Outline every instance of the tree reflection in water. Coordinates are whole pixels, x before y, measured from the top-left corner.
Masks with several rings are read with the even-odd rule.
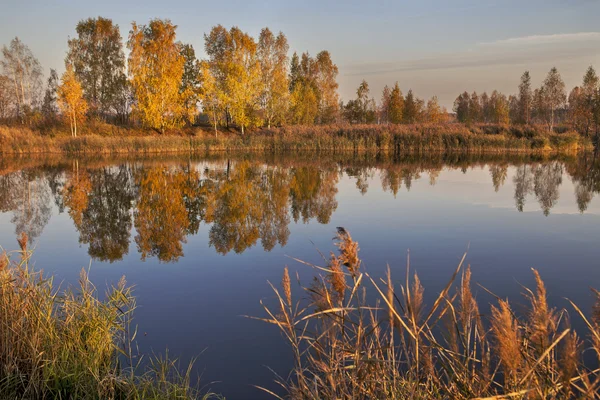
[[[457,169],[465,172],[476,167],[489,169],[492,186],[497,193],[505,183],[511,170],[515,207],[522,212],[529,196],[534,196],[543,214],[548,215],[557,203],[564,174],[568,174],[574,185],[574,195],[579,211],[584,213],[595,194],[600,193],[600,162],[589,155],[558,160],[523,156],[516,159],[501,157],[489,159],[457,155],[449,156],[439,155],[398,160],[374,158],[328,158],[318,161],[297,159],[260,161],[255,158],[203,163],[191,162],[167,162],[147,160],[138,163],[76,162],[41,167],[35,166],[17,170],[0,164],[0,212],[11,212],[16,234],[24,232],[34,241],[39,236],[52,215],[54,205],[59,212],[67,211],[79,235],[79,242],[88,246],[88,253],[93,259],[111,262],[120,260],[128,253],[133,227],[136,233],[134,240],[141,258],[155,257],[162,262],[173,262],[184,255],[183,246],[188,236],[197,234],[202,223],[209,225],[209,243],[219,254],[240,253],[259,243],[268,252],[278,245],[285,246],[290,236],[289,223],[307,223],[314,220],[327,225],[338,206],[336,199],[340,177],[353,180],[359,193],[366,194],[378,174],[382,189],[395,197],[403,187],[407,190],[426,173],[429,185],[435,185],[441,169]]]

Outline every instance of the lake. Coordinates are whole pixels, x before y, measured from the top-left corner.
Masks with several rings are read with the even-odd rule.
[[[140,351],[147,354],[168,352],[185,366],[190,359],[197,357],[195,367],[203,385],[230,398],[270,398],[251,385],[259,385],[275,390],[273,371],[286,377],[292,361],[291,354],[277,327],[244,316],[265,317],[260,300],[272,305],[275,299],[268,282],[279,285],[285,264],[305,284],[318,272],[290,257],[324,265],[319,252],[336,251],[331,240],[339,226],[348,230],[359,244],[365,270],[374,276],[382,276],[388,263],[400,286],[409,249],[411,268],[417,271],[425,290],[425,302],[430,305],[447,282],[465,250],[473,272],[473,281],[502,297],[508,297],[517,309],[524,302],[522,285],[533,286],[532,268],[538,269],[547,286],[551,305],[567,308],[567,297],[589,312],[592,302],[590,287],[600,287],[600,161],[588,155],[558,157],[514,155],[430,155],[395,158],[362,154],[265,156],[237,154],[200,158],[191,156],[75,159],[48,157],[0,160],[0,245],[9,251],[17,248],[16,235],[26,231],[35,250],[34,264],[65,286],[76,282],[81,268],[89,268],[91,279],[101,291],[124,275],[135,288],[138,306],[135,316]],[[479,286],[473,288],[482,304],[493,298]],[[303,296],[295,286],[294,298]]]

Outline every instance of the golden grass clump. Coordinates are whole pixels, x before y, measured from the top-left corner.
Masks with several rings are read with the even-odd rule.
[[[492,330],[495,340],[495,348],[498,354],[498,357],[504,371],[506,381],[514,382],[518,379],[520,370],[522,369],[522,360],[521,351],[522,345],[519,327],[507,300],[498,300],[498,307],[492,306],[491,308],[492,316],[491,320]]]
[[[586,346],[571,328],[567,310],[556,311],[548,306],[546,290],[540,275],[535,269],[536,292],[527,289],[528,309],[521,315],[515,314],[507,301],[499,298],[484,321],[471,287],[472,275],[470,266],[462,271],[466,253],[431,306],[425,306],[423,286],[416,274],[410,274],[408,264],[405,280],[396,294],[389,265],[383,279],[375,278],[359,267],[358,245],[346,230],[338,228],[337,243],[341,253],[328,259],[326,268],[310,264],[318,273],[308,291],[311,296],[283,309],[285,315],[276,317],[263,303],[268,318],[257,318],[278,325],[292,348],[296,365],[289,379],[277,379],[290,399],[485,399],[600,399],[600,372],[583,363],[583,350],[590,347],[600,361],[600,331],[596,315],[590,322],[574,303],[573,307],[591,331]],[[344,279],[344,295],[341,301],[331,301],[332,296],[341,289],[342,282],[334,284],[334,277],[340,273],[354,276],[349,286]],[[458,288],[453,292],[454,281],[461,276]],[[274,288],[281,304],[286,302]],[[375,291],[376,297],[366,294],[371,290]],[[339,270],[345,265],[349,273]]]
[[[90,280],[87,271],[82,270],[78,286],[60,291],[53,285],[53,281],[29,266],[28,257],[19,257],[18,261],[11,261],[4,252],[0,257],[0,348],[0,399],[193,399],[206,398],[190,385],[191,369],[182,375],[175,369],[173,361],[166,358],[151,359],[147,372],[138,373],[143,367],[140,358],[133,352],[135,332],[131,325],[135,302],[131,288],[123,278],[106,292],[104,300],[100,300],[96,289]],[[20,254],[27,251],[27,235],[19,236]]]

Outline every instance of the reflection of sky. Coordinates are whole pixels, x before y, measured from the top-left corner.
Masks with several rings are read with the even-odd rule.
[[[135,287],[139,306],[136,317],[140,333],[138,337],[141,350],[159,352],[168,346],[170,354],[186,360],[203,352],[197,364],[198,371],[203,373],[203,382],[222,381],[209,386],[231,398],[258,398],[262,394],[247,385],[256,384],[273,388],[271,373],[262,365],[268,365],[285,376],[289,352],[284,340],[273,326],[246,319],[240,315],[264,316],[258,300],[273,304],[273,297],[266,281],[279,285],[283,266],[288,264],[292,272],[298,271],[305,284],[313,274],[308,267],[295,263],[288,255],[319,263],[319,256],[314,247],[326,252],[333,250],[331,242],[336,226],[345,226],[359,243],[366,270],[375,275],[381,274],[389,262],[398,287],[403,277],[407,249],[411,249],[411,266],[418,272],[425,289],[428,305],[446,282],[463,252],[470,246],[467,260],[473,268],[473,280],[503,297],[508,295],[515,304],[522,304],[520,284],[533,285],[530,268],[537,268],[546,282],[552,304],[566,308],[565,296],[571,298],[587,311],[590,305],[589,286],[600,287],[600,201],[593,199],[585,213],[578,213],[572,182],[564,172],[558,203],[545,218],[533,194],[528,197],[524,213],[519,213],[514,206],[513,167],[510,167],[504,185],[495,193],[488,169],[469,169],[465,175],[459,170],[442,170],[435,186],[431,186],[426,172],[413,182],[409,192],[403,186],[396,195],[383,191],[378,173],[368,180],[369,190],[362,196],[355,185],[355,179],[343,176],[338,184],[337,207],[328,226],[315,222],[290,224],[291,235],[286,248],[276,247],[268,253],[258,244],[241,254],[220,255],[208,246],[208,225],[201,225],[198,235],[189,237],[183,247],[185,256],[176,264],[160,264],[153,258],[141,262],[131,233],[130,251],[123,260],[112,264],[91,262],[91,276],[100,290],[124,274]],[[59,214],[53,208],[53,214],[37,243],[36,266],[56,275],[59,281],[75,282],[79,269],[90,265],[87,247],[78,245],[78,235],[67,213]],[[0,243],[8,249],[17,247],[10,213],[0,214]],[[480,288],[473,288],[483,302],[491,300]]]

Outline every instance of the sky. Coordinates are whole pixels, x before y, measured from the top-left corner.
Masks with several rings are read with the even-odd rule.
[[[205,57],[203,36],[215,25],[236,26],[256,37],[265,25],[273,31],[281,31],[288,37],[291,53],[308,51],[312,56],[326,48],[339,68],[339,93],[345,101],[355,97],[356,88],[364,78],[369,84],[372,96],[379,101],[383,87],[398,82],[404,94],[411,88],[418,97],[427,99],[436,94],[441,104],[449,108],[458,94],[464,91],[489,92],[496,89],[508,95],[516,92],[521,74],[526,70],[530,71],[534,85],[538,87],[549,69],[554,66],[558,68],[569,90],[580,83],[589,64],[600,70],[600,0],[422,0],[418,1],[362,0],[333,1],[329,0],[280,1],[268,0],[256,1],[128,0],[80,1],[52,0],[3,0],[0,22],[0,43],[7,44],[15,35],[28,45],[41,62],[47,75],[51,67],[63,72],[68,36],[74,36],[76,23],[85,18],[100,16],[110,18],[120,26],[122,37],[126,40],[132,21],[142,24],[153,18],[168,18],[178,25],[178,40],[193,44],[199,58]]]

